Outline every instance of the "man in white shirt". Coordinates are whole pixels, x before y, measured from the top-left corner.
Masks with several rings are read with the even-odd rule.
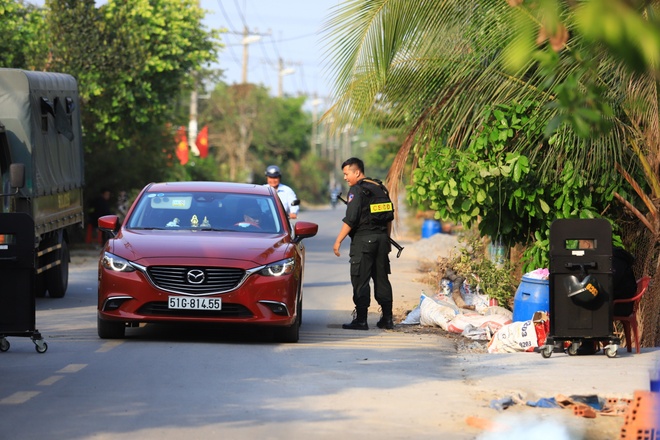
[[[275,189],[290,219],[297,219],[297,214],[299,209],[297,196],[291,188],[281,183],[281,173],[279,167],[275,165],[272,165],[267,167],[265,174],[267,178],[267,184]]]

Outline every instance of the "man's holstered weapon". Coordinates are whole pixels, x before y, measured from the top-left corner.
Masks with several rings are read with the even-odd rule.
[[[390,244],[395,247],[398,251],[397,254],[397,258],[399,258],[404,248],[404,247],[399,244],[394,240],[390,237],[388,237]],[[337,197],[338,201],[339,200],[346,205],[348,204],[347,200],[346,200],[341,197],[342,193],[340,192]]]

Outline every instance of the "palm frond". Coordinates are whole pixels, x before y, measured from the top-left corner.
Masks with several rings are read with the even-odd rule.
[[[536,123],[544,126],[557,117],[571,117],[572,109],[562,112],[553,91],[567,81],[588,81],[601,89],[603,100],[614,109],[614,115],[608,119],[612,129],[587,138],[577,133],[568,125],[561,125],[551,139],[517,139],[513,148],[531,156],[545,179],[557,178],[557,170],[568,164],[592,177],[614,169],[613,163],[631,163],[623,158],[632,120],[643,129],[646,145],[659,145],[657,84],[648,78],[641,82],[598,47],[587,46],[578,36],[572,36],[564,50],[569,56],[559,55],[553,76],[539,70],[538,64],[532,58],[517,71],[511,72],[505,48],[518,44],[539,29],[540,24],[527,17],[522,32],[515,32],[512,25],[519,17],[520,11],[501,0],[483,0],[477,3],[460,0],[348,0],[336,9],[326,24],[325,31],[328,35],[327,62],[335,81],[335,103],[324,117],[333,119],[336,129],[349,122],[355,126],[372,118],[406,129],[406,139],[389,177],[402,176],[403,168],[410,154],[424,155],[424,145],[430,140],[440,139],[453,148],[465,148],[483,125],[483,109],[502,104],[530,101],[538,103]],[[657,171],[660,166],[660,156],[651,155],[650,167]],[[564,12],[571,33],[570,6]],[[586,105],[599,106],[599,102],[586,101]]]

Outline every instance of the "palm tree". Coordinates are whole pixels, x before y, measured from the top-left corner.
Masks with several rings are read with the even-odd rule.
[[[633,189],[640,195],[652,191],[646,199],[646,214],[634,207],[639,203],[627,194],[628,187],[621,186],[617,192],[649,230],[644,239],[654,244],[643,257],[645,270],[657,274],[657,247],[660,236],[657,209],[660,192],[658,177],[660,161],[657,66],[647,62],[645,68],[630,69],[631,63],[608,43],[608,35],[595,35],[588,22],[590,2],[531,2],[531,6],[523,7],[520,0],[467,2],[463,0],[347,0],[332,11],[325,28],[330,73],[335,77],[335,103],[327,113],[338,126],[373,121],[400,128],[406,136],[387,178],[394,193],[412,156],[414,166],[433,143],[441,142],[455,149],[466,149],[486,123],[483,110],[497,104],[530,101],[536,103],[539,110],[537,122],[546,127],[544,135],[536,138],[521,137],[513,139],[508,149],[526,154],[534,163],[543,181],[552,182],[568,164],[592,178],[617,166],[628,181],[642,183]],[[660,344],[659,294],[652,292],[643,318],[647,329],[644,340],[647,345]],[[649,20],[660,1],[639,1],[639,10],[613,8],[612,17],[623,19],[629,13],[642,20]],[[612,0],[608,5],[627,7],[624,0]],[[635,54],[636,41],[626,42]],[[533,8],[550,4],[551,8]]]

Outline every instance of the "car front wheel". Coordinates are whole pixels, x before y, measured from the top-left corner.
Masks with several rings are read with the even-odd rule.
[[[298,311],[297,317],[295,321],[291,326],[287,327],[279,327],[275,329],[275,337],[278,342],[287,343],[295,343],[299,341],[299,332],[301,324],[301,312],[302,310],[301,307]]]
[[[104,320],[97,316],[97,326],[98,336],[103,339],[119,339],[124,338],[125,334],[125,326],[124,322],[118,321],[114,321]]]

